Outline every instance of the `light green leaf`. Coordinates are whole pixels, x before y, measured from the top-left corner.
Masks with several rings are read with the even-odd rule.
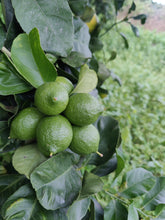
[[[52,53],[56,55],[65,57],[71,52],[73,45],[73,30],[72,17],[72,13],[67,0],[49,0],[45,1],[39,0],[12,0],[12,3],[15,10],[16,17],[21,26],[26,33],[29,33],[35,26],[39,31],[42,48],[47,52]]]
[[[68,220],[78,220],[83,218],[87,212],[88,209],[90,204],[90,200],[89,198],[85,198],[87,199],[77,200],[69,207],[69,208],[67,212]]]
[[[157,206],[165,204],[165,177],[158,177],[156,180],[156,184],[154,186],[146,195],[143,201],[143,207],[144,205],[147,210],[155,210]]]
[[[84,198],[96,193],[100,192],[103,188],[104,183],[103,182],[99,176],[97,176],[92,173],[85,172],[83,179],[83,183],[82,188],[80,195],[80,199]]]
[[[18,72],[10,60],[4,54],[3,59],[3,60],[0,64],[0,95],[4,95],[2,96],[17,94],[21,93],[26,92],[32,89],[32,86],[19,77],[19,73]]]
[[[125,161],[123,152],[119,149],[116,149],[117,164],[117,168],[115,172],[115,178],[119,175],[124,168],[125,166]]]
[[[126,198],[134,198],[138,196],[142,195],[148,192],[154,184],[155,182],[155,178],[152,173],[142,168],[137,168],[128,172],[126,176],[126,181],[127,187],[124,191],[120,193],[120,195]]]
[[[15,152],[12,159],[12,163],[14,168],[21,174],[27,175],[26,176],[28,179],[31,173],[34,169],[35,168],[44,161],[46,160],[45,156],[41,154],[42,153],[38,150],[36,145],[34,144],[30,144],[32,145],[28,145],[21,147],[19,147]]]
[[[73,91],[71,92],[74,93],[88,93],[92,91],[92,90],[96,88],[98,80],[96,72],[93,70],[89,69],[89,68],[86,64],[81,67],[78,81],[77,85]]]
[[[133,205],[132,203],[130,206],[129,204],[128,213],[128,220],[139,220],[139,216],[137,210]]]
[[[71,205],[73,201],[77,199],[79,192],[81,189],[81,179],[79,173],[74,166],[75,160],[74,156],[72,153],[66,152],[61,152],[44,162],[35,169],[32,173],[30,177],[32,185],[36,192],[37,197],[42,206],[46,209],[51,210],[57,210],[57,209]]]
[[[13,61],[14,64],[22,77],[24,77],[30,84],[36,88],[45,82],[48,82],[53,81],[56,79],[57,73],[53,65],[48,59],[44,53],[40,45],[39,36],[37,29],[36,28],[31,31],[29,35],[25,34],[20,34],[14,41],[11,50],[11,57]]]

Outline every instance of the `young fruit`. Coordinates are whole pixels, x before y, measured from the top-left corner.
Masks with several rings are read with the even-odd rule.
[[[86,23],[89,29],[89,31],[90,33],[94,31],[99,22],[98,19],[97,15],[95,13],[92,18],[89,22]]]
[[[68,93],[64,87],[58,83],[56,82],[47,82],[38,87],[35,93],[34,100],[34,102],[37,108],[43,113],[47,115],[55,115],[59,114],[64,111],[68,103],[69,98]]]
[[[84,126],[83,127],[73,126],[73,138],[70,147],[70,149],[74,152],[78,154],[83,155],[89,154],[94,152],[99,154],[102,156],[98,151],[99,142],[100,140],[100,136],[98,131],[91,123],[90,125]]]
[[[24,140],[30,140],[35,138],[36,134],[36,128],[39,121],[43,116],[44,115],[40,112],[34,107],[28,107],[19,112],[18,114],[13,120],[11,124],[10,133],[10,138]]]
[[[65,116],[69,119],[69,121],[75,125],[79,126],[83,126],[91,124],[97,120],[98,116],[102,113],[103,109],[102,105],[99,102],[96,98],[89,94],[85,93],[77,93],[70,97],[69,102],[65,111],[64,112]]]
[[[56,83],[57,81],[60,85],[64,86],[64,87],[67,91],[69,95],[70,93],[73,89],[74,87],[71,81],[68,79],[64,77],[60,76],[59,75],[56,79]]]
[[[45,155],[48,156],[54,154],[55,154],[66,149],[70,144],[72,140],[73,134],[72,127],[70,123],[65,117],[61,115],[56,115],[58,116],[48,116],[42,119],[39,123],[37,127],[36,135],[37,139],[38,147],[41,152]]]

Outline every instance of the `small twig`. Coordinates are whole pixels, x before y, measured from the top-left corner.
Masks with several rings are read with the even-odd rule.
[[[2,47],[1,51],[6,54],[10,59],[11,57],[11,52],[8,50],[6,49],[8,48]]]

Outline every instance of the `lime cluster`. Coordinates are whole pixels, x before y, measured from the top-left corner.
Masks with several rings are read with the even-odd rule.
[[[72,151],[81,155],[89,154],[96,151],[97,153],[100,139],[99,132],[92,123],[94,123],[102,112],[103,110],[102,106],[96,98],[91,95],[87,93],[82,93],[70,94],[74,87],[70,80],[64,77],[57,77],[56,82],[48,82],[43,84],[37,88],[34,97],[34,107],[29,107],[21,110],[13,120],[11,124],[10,138],[23,140],[26,141],[37,141],[38,148],[44,155],[49,156],[57,153],[64,150],[69,147]]]

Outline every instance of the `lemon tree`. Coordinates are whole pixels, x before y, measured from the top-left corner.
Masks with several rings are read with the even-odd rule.
[[[111,91],[106,90],[101,86],[107,78],[111,77],[120,84],[119,79],[101,63],[96,59],[95,52],[103,49],[102,36],[115,26],[117,22],[110,26],[106,25],[114,13],[114,19],[118,11],[123,5],[125,1],[91,1],[53,0],[42,1],[9,0],[0,2],[0,137],[0,219],[16,219],[20,220],[45,219],[51,220],[56,219],[68,220],[97,219],[111,220],[115,219],[130,220],[144,219],[149,213],[159,215],[158,219],[164,219],[165,177],[154,177],[150,172],[142,168],[137,168],[125,174],[120,192],[113,188],[107,189],[104,185],[104,177],[115,171],[111,179],[113,187],[124,167],[125,161],[122,150],[120,129],[118,123],[104,108],[99,94],[106,94]],[[137,35],[137,29],[128,19],[140,19],[144,24],[145,16],[141,15],[134,17],[128,15],[137,7],[133,1],[125,18],[120,23],[125,22],[132,27],[133,32]],[[119,32],[127,48],[128,44],[125,35]],[[113,60],[116,56],[114,51],[108,60]],[[136,207],[138,197],[142,202]],[[99,23],[97,24],[96,13],[99,18]]]

